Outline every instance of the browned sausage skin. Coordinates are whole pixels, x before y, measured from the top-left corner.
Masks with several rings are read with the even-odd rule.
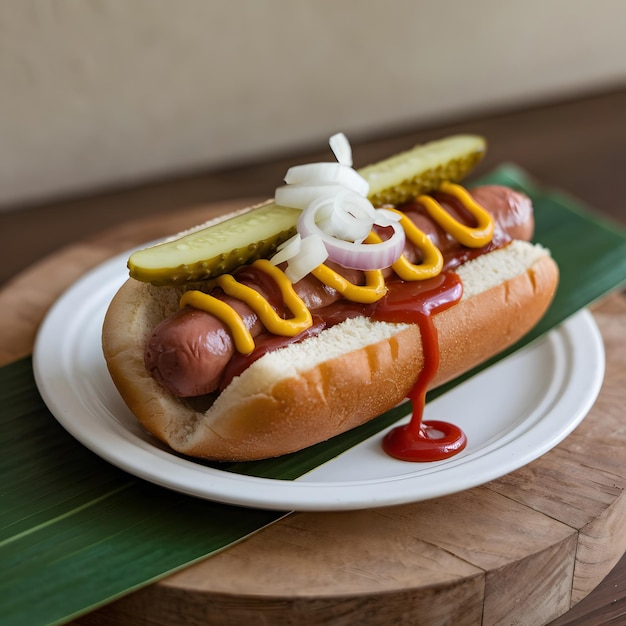
[[[235,351],[230,332],[225,324],[207,312],[186,307],[164,321],[152,333],[145,350],[145,365],[153,378],[175,395],[182,397],[200,396],[213,392],[223,386],[224,377]],[[512,239],[531,240],[534,224],[531,201],[524,195],[502,186],[483,186],[470,190],[471,196],[493,216],[496,231],[494,237],[494,247],[504,245]],[[417,202],[401,207],[402,211],[425,233],[442,252],[449,269],[463,261],[462,246],[432,220]],[[309,275],[293,286],[312,312],[326,308],[340,299],[340,294]],[[271,281],[243,267],[237,274],[237,279],[260,292],[275,308],[280,309],[282,302]],[[212,294],[230,304],[242,317],[253,338],[268,334],[254,312],[247,305],[216,290]],[[435,196],[447,210],[461,221],[467,222],[462,206],[453,199],[441,194]],[[360,272],[341,268],[341,273],[354,282],[359,282]],[[404,252],[411,262],[419,262],[419,254],[409,245]],[[319,321],[312,331],[324,327],[324,323]],[[234,375],[232,371],[226,375],[228,380]],[[308,337],[311,331],[302,334]]]
[[[198,396],[213,392],[221,385],[223,373],[235,353],[234,343],[227,325],[216,317],[204,311],[187,307],[179,311],[156,327],[145,348],[145,366],[155,379],[175,395],[182,397]],[[339,294],[316,279],[313,275],[308,275],[294,286],[297,293],[311,311],[321,310],[341,298]],[[283,300],[263,273],[246,268],[236,273],[238,281],[253,288],[260,293],[278,310],[282,309]],[[252,336],[256,338],[266,331],[255,313],[244,303],[223,293],[217,288],[211,294],[230,305],[242,318]],[[342,275],[354,282],[360,282],[361,272],[341,268]],[[301,338],[310,334],[305,331]]]

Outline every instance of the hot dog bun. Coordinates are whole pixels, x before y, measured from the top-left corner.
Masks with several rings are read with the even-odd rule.
[[[103,327],[103,350],[112,379],[127,405],[147,430],[175,450],[186,455],[224,461],[244,461],[282,455],[307,447],[364,423],[401,402],[414,383],[425,359],[417,325],[377,322],[364,318],[350,319],[313,337],[263,356],[230,383],[206,413],[195,410],[189,403],[168,393],[149,374],[144,365],[144,345],[154,326],[177,309],[181,287],[158,287],[129,278],[111,302]],[[451,380],[513,344],[537,323],[551,303],[558,281],[558,268],[545,248],[516,240],[505,247],[482,256],[458,268],[464,289],[463,301],[433,318],[439,335],[440,366],[431,388]]]

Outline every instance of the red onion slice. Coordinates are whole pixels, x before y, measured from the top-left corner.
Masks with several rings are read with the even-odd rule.
[[[321,197],[312,203],[303,212],[298,221],[297,228],[304,240],[311,236],[315,235],[323,241],[330,259],[347,268],[366,270],[382,269],[391,266],[402,254],[405,244],[405,233],[398,220],[392,220],[387,211],[381,217],[394,231],[390,238],[380,243],[372,244],[365,244],[355,240],[347,240],[337,237],[323,229],[322,225],[328,220],[323,220],[320,225],[317,221],[318,214],[328,209],[329,204],[336,212],[338,205],[338,197]],[[376,221],[376,214],[373,219],[367,218],[361,218],[360,233],[367,228],[368,234]],[[350,215],[355,221],[359,221],[358,216]],[[374,214],[379,212],[374,209]]]
[[[276,189],[275,200],[277,204],[303,210],[297,225],[298,234],[277,251],[271,262],[275,264],[287,261],[288,265],[286,273],[292,281],[301,278],[329,258],[339,264],[351,269],[376,270],[391,266],[403,253],[405,242],[405,233],[399,223],[399,216],[384,209],[375,209],[367,197],[370,185],[352,166],[352,152],[349,142],[343,133],[338,133],[330,138],[329,143],[338,163],[314,163],[295,166],[288,170],[284,180],[287,184]],[[390,238],[379,243],[364,244],[374,225],[391,227],[394,233]]]

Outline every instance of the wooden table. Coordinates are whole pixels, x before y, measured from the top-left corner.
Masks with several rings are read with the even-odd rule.
[[[557,448],[523,469],[477,489],[423,503],[356,512],[292,514],[239,545],[76,621],[85,626],[92,624],[277,623],[385,624],[389,623],[520,624],[555,624],[597,624],[626,615],[626,504],[626,431],[622,409],[626,404],[626,296],[617,293],[593,308],[607,348],[607,375],[598,401],[580,427]],[[3,249],[16,252],[7,263],[21,268],[42,258],[10,280],[0,292],[1,365],[30,352],[35,331],[48,306],[77,276],[116,252],[242,204],[243,200],[226,201],[205,191],[203,205],[190,208],[210,183],[215,193],[268,196],[289,164],[320,157],[312,153],[254,166],[59,203],[0,216]],[[618,93],[413,132],[385,140],[354,144],[355,153],[370,161],[427,138],[461,130],[485,133],[496,154],[484,169],[504,160],[504,154],[546,182],[564,187],[618,219],[623,219],[612,180],[620,180],[624,164],[626,92]],[[594,158],[583,163],[572,144],[572,132]],[[55,221],[64,227],[60,232],[49,228]],[[268,190],[261,182],[272,171]],[[21,229],[31,219],[28,232]],[[597,204],[592,196],[599,189]]]

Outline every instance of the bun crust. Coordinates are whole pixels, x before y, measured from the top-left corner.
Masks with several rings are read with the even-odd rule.
[[[186,455],[221,461],[243,461],[279,456],[313,445],[372,419],[402,401],[412,387],[425,361],[417,325],[376,322],[358,317],[323,331],[320,335],[263,356],[238,377],[234,379],[205,414],[192,408],[186,401],[170,394],[151,377],[144,366],[144,346],[154,326],[177,309],[180,289],[153,286],[130,279],[119,290],[108,309],[103,328],[103,351],[112,379],[129,408],[148,431],[175,450]],[[447,382],[510,346],[530,330],[544,314],[552,300],[558,281],[558,267],[544,248],[518,241],[466,264],[457,270],[464,284],[464,300],[433,318],[439,336],[440,366],[431,388]]]

